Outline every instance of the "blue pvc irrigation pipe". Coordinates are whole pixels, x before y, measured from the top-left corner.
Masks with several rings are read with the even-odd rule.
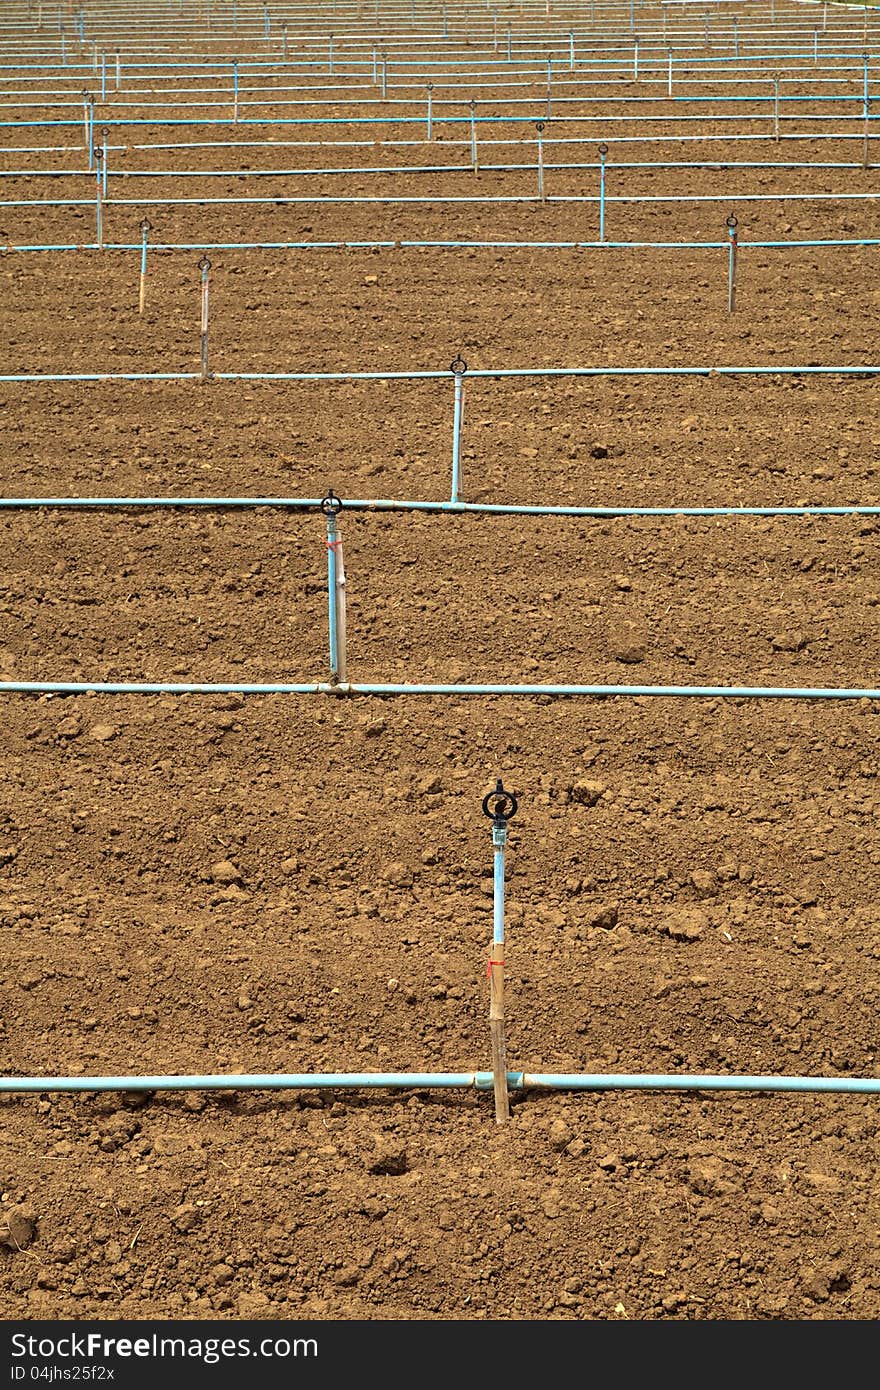
[[[16,1094],[215,1090],[414,1089],[472,1089],[489,1092],[494,1086],[493,1072],[482,1071],[442,1073],[399,1072],[395,1073],[212,1074],[0,1077],[0,1092]],[[509,1072],[506,1079],[509,1090],[647,1090],[800,1093],[880,1094],[880,1078],[856,1077],[698,1074],[582,1074]]]
[[[337,610],[337,556],[336,552],[339,541],[335,514],[327,513],[327,535],[326,539],[327,553],[329,658],[331,679],[336,680],[339,675],[339,652]]]
[[[572,250],[605,249],[641,249],[666,250],[723,249],[728,243],[721,241],[681,241],[677,242],[619,241],[556,241],[364,240],[366,241],[194,243],[152,243],[155,250],[268,250],[403,249],[561,249]],[[864,247],[880,245],[880,238],[848,238],[840,239],[754,241],[739,241],[740,249],[781,249],[835,247]],[[96,242],[81,243],[21,244],[0,244],[0,253],[25,253],[96,250]],[[104,251],[136,251],[141,243],[104,243]]]
[[[346,499],[346,510],[415,511],[466,514],[561,516],[593,518],[650,517],[836,517],[880,515],[880,505],[865,504],[782,506],[668,506],[652,507],[507,504],[385,499]],[[0,498],[0,511],[54,508],[89,510],[116,509],[243,509],[270,508],[292,510],[310,510],[321,506],[318,498],[266,497],[95,497],[91,498],[61,497]]]
[[[505,839],[496,837],[494,841],[493,860],[493,945],[503,947],[505,943],[504,905],[505,899],[505,855],[504,851]]]
[[[59,681],[24,680],[20,681],[0,681],[0,693],[47,694],[214,694],[225,693],[267,695],[272,694],[317,694],[385,696],[404,695],[504,696],[509,697],[549,696],[565,697],[674,697],[792,699],[880,699],[880,688],[707,686],[578,684],[417,684],[326,682],[292,683],[195,682]]]
[[[464,382],[465,362],[458,357],[452,364],[454,379],[454,398],[451,483],[451,504],[460,502],[460,459]]]
[[[872,376],[880,374],[880,365],[825,366],[745,365],[730,366],[503,368],[469,369],[469,377],[488,379],[524,378],[679,377],[747,376],[752,375],[787,376],[791,375]],[[259,372],[215,372],[211,374],[212,381],[323,381],[434,380],[448,378],[449,370],[428,369],[413,371]],[[128,373],[94,372],[90,373],[20,373],[0,375],[0,383],[35,384],[60,382],[105,381],[174,381],[201,380],[201,372],[156,372]]]

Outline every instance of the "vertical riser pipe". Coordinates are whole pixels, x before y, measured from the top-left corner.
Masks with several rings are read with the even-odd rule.
[[[337,536],[334,518],[328,518],[327,541],[328,585],[328,623],[330,679],[335,682],[339,680],[339,656],[337,622],[337,556],[336,552]]]
[[[99,150],[95,155],[96,197],[95,209],[96,223],[96,244],[99,249],[103,249],[103,220],[102,197],[102,162]]]
[[[454,400],[452,454],[451,502],[456,503],[461,500],[461,442],[463,419],[464,395],[464,375],[467,369],[465,360],[459,356],[450,364],[454,377]]]
[[[148,235],[153,225],[145,218],[140,225],[142,239],[139,284],[139,314],[143,314],[145,307],[148,240]]]
[[[332,684],[346,679],[346,630],[344,578],[341,549],[341,540],[337,525],[337,519],[343,504],[331,489],[321,502],[321,509],[326,519],[327,532],[326,536],[328,595],[328,624],[330,679]]]
[[[736,300],[736,279],[738,246],[737,225],[737,218],[731,214],[727,220],[729,243],[728,268],[728,312],[732,314],[735,310]]]
[[[204,381],[209,377],[209,344],[208,340],[209,326],[209,272],[211,264],[210,260],[205,256],[199,261],[199,267],[201,278],[201,310],[200,333],[200,348],[201,376]]]
[[[489,1007],[490,1039],[496,1124],[501,1125],[507,1122],[510,1116],[505,1029],[505,997],[504,982],[505,960],[504,887],[505,870],[504,859],[508,822],[518,809],[516,796],[506,791],[499,777],[495,790],[483,799],[482,808],[485,815],[492,817],[493,863],[493,935],[487,967],[490,992]]]

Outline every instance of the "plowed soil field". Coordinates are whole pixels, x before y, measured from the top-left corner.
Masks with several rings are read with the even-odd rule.
[[[880,705],[872,700],[4,694],[0,837],[0,1073],[26,1075],[477,1070],[490,1067],[486,962],[492,930],[492,841],[480,801],[499,776],[520,795],[507,852],[508,1061],[513,1071],[878,1076]],[[0,1243],[0,1291],[8,1318],[875,1320],[880,1314],[877,1097],[857,1094],[598,1091],[515,1093],[508,1125],[495,1125],[491,1092],[414,1090],[0,1096],[0,1194],[26,1236]],[[350,680],[876,687],[880,544],[875,517],[567,517],[343,511]],[[870,364],[875,359],[880,276],[875,248],[741,249],[736,314],[727,314],[727,251],[370,249],[211,252],[211,371],[443,370],[461,352],[469,367]],[[325,525],[319,511],[0,510],[0,679],[316,682],[327,678]],[[654,507],[877,502],[876,377],[769,376],[466,379],[461,491],[466,501]],[[4,496],[269,496],[430,499],[449,497],[452,377],[412,382],[109,381],[0,384],[0,466]],[[138,250],[0,256],[3,373],[199,372],[199,251],[151,251],[146,312],[138,314]],[[595,239],[595,204],[139,206],[144,184],[118,176],[132,206],[105,208],[105,239],[133,243],[146,213],[157,241]],[[877,235],[876,203],[747,201],[608,206],[609,238],[726,241],[725,216],[736,212],[742,241]],[[610,170],[608,190],[660,194],[871,190],[875,170]],[[314,194],[532,192],[533,171],[308,179]],[[0,242],[94,240],[91,210],[3,209]],[[292,188],[279,178],[186,181],[194,197]],[[327,150],[244,153],[259,167],[330,167]],[[242,151],[168,153],[170,171],[213,169]],[[547,172],[550,194],[595,191],[596,170]],[[410,162],[469,157],[461,133],[408,152]],[[612,148],[610,159],[688,158],[674,141]],[[381,128],[372,150],[332,152],[332,162],[401,162]],[[5,180],[6,198],[48,196],[24,176]],[[7,168],[47,168],[47,156],[4,153]],[[781,158],[771,138],[736,158]],[[797,154],[829,158],[827,140]]]

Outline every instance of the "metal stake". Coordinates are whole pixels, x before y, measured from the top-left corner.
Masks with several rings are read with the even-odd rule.
[[[738,242],[737,231],[737,217],[731,213],[726,220],[729,239],[728,282],[728,312],[732,314],[735,310],[736,276]]]

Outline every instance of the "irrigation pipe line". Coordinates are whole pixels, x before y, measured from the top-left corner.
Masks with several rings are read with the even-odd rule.
[[[379,43],[397,75],[409,78],[448,72],[450,79],[460,78],[462,84],[474,77],[518,76],[534,71],[544,74],[548,57],[553,61],[552,79],[562,84],[582,81],[596,73],[632,75],[634,41],[583,49],[572,66],[570,36],[556,33],[530,48],[518,40],[516,57],[497,57],[490,47],[485,53],[473,46],[470,58],[414,44],[414,35],[402,36],[401,41],[409,46],[394,48],[395,38],[381,34],[375,45],[365,38],[360,52],[350,40],[347,51],[330,67],[326,43],[311,57],[263,58],[253,54],[238,57],[240,73],[270,79],[302,75],[356,79],[372,72],[372,47]],[[688,71],[688,75],[740,69],[760,77],[763,64],[775,63],[781,71],[818,73],[844,65],[850,66],[853,58],[876,55],[876,38],[860,36],[848,47],[842,37],[818,47],[810,30],[804,48],[768,48],[750,53],[708,55],[659,38],[652,44],[650,31],[639,31],[639,78],[658,73],[666,76],[668,54]],[[208,56],[148,61],[157,55],[149,51],[144,57],[129,49],[124,58],[124,75],[129,82],[195,77],[228,77],[233,56],[224,52]],[[80,81],[82,74],[94,75],[94,62],[0,63],[0,80],[26,83]],[[736,82],[754,80],[748,76],[717,79]],[[326,84],[345,89],[346,81]],[[37,96],[53,88],[38,88]],[[339,43],[346,42],[343,36],[334,36]]]
[[[473,503],[453,501],[378,499],[345,499],[345,510],[421,512],[468,514],[559,516],[594,518],[705,517],[839,517],[880,515],[880,505],[845,504],[837,505],[794,505],[740,506],[736,505],[643,507]],[[53,509],[84,510],[143,509],[251,510],[260,508],[304,511],[322,508],[322,499],[273,497],[61,497],[0,498],[0,511]]]
[[[666,100],[716,102],[773,100],[762,93],[724,93],[720,87],[759,87],[767,83],[767,71],[743,76],[723,77],[713,74],[700,78],[690,66],[686,74],[678,73],[679,84],[690,88],[709,88],[710,92],[653,96],[596,95],[592,89],[618,86],[619,73],[606,77],[581,73],[576,78],[567,74],[556,75],[552,90],[554,97],[570,103],[582,95],[585,101],[638,103]],[[353,106],[409,103],[422,98],[400,96],[381,99],[359,94],[376,90],[372,81],[239,85],[240,94],[251,93],[252,100],[242,95],[241,106]],[[411,90],[420,93],[429,79],[436,91],[451,94],[434,98],[438,106],[460,105],[464,97],[451,93],[481,93],[480,100],[491,101],[490,94],[537,87],[546,89],[540,60],[534,68],[497,81],[472,80],[497,75],[493,72],[477,73],[457,81],[442,76],[435,67],[395,72],[395,80],[387,82],[388,88],[401,93]],[[173,108],[192,110],[227,104],[216,99],[219,78],[228,78],[228,68],[204,75],[205,86],[174,86],[160,90],[126,84],[125,99],[103,98],[102,110]],[[72,89],[59,87],[36,89],[0,89],[0,110],[9,111],[38,108],[47,112],[77,105]],[[818,76],[813,65],[772,67],[788,85],[823,87],[847,80],[856,64],[851,61],[819,70]],[[861,100],[849,93],[788,92],[780,91],[780,102],[825,102]],[[668,88],[668,69],[665,63],[645,72],[641,84]],[[335,92],[344,94],[330,101],[323,96],[291,98],[280,95],[293,92],[324,93]],[[590,93],[561,94],[574,88],[590,88]],[[178,97],[206,96],[208,101],[182,100]],[[505,97],[502,104],[515,104],[524,98]]]
[[[323,149],[362,148],[408,148],[421,147],[429,143],[424,136],[419,139],[341,140],[287,140],[268,138],[264,140],[163,142],[108,144],[108,151],[168,151],[202,149],[232,149],[265,150],[319,148]],[[679,134],[649,135],[621,135],[613,137],[615,144],[726,144],[734,142],[754,142],[767,143],[766,131],[736,134],[727,131],[723,136]],[[780,142],[829,140],[848,141],[863,139],[863,132],[825,132],[780,132]],[[5,153],[83,153],[81,144],[74,145],[6,146]],[[544,145],[575,145],[594,144],[593,137],[572,135],[553,136],[544,134]],[[483,135],[480,147],[501,146],[521,147],[524,142],[523,135],[496,138]],[[470,147],[470,141],[452,138],[443,142],[445,148]],[[45,171],[20,171],[28,178]],[[616,162],[608,167],[625,167]],[[659,163],[652,167],[668,167]],[[802,167],[814,167],[811,163]]]
[[[476,241],[411,240],[387,241],[365,240],[360,241],[296,242],[192,242],[182,243],[160,242],[150,243],[150,251],[285,250],[351,250],[450,249],[526,250],[536,249],[561,250],[678,250],[727,249],[729,241],[652,242],[648,241]],[[842,238],[837,239],[755,241],[738,241],[739,249],[857,248],[880,245],[880,238]],[[0,244],[0,254],[76,251],[133,251],[142,249],[142,243],[100,243],[93,241],[81,243],[21,244]]]
[[[409,116],[374,115],[325,117],[309,116],[260,117],[240,116],[236,124],[231,118],[117,117],[102,118],[102,123],[114,128],[151,127],[227,127],[232,124],[240,126],[347,126],[380,125],[386,126],[425,125],[425,115]],[[554,125],[602,124],[605,134],[609,126],[636,124],[723,124],[749,119],[755,123],[773,121],[772,114],[745,117],[742,113],[701,115],[642,115],[569,113],[561,112],[553,116]],[[520,125],[546,114],[546,103],[537,96],[527,102],[537,111],[499,116],[476,115],[477,124]],[[55,119],[25,119],[0,121],[0,128],[12,129],[70,127],[81,128],[82,118]],[[780,113],[780,122],[797,120],[827,122],[833,113],[813,115],[802,111],[790,114]],[[470,124],[470,116],[437,116],[435,124],[453,125]],[[836,122],[863,122],[863,114],[849,115],[835,114]],[[800,138],[836,138],[836,131],[826,137],[805,135]],[[702,139],[727,139],[726,135],[713,136],[703,135]],[[662,138],[677,139],[674,131]]]
[[[467,379],[639,377],[708,377],[761,375],[778,376],[834,376],[871,377],[880,375],[880,365],[835,366],[804,366],[762,365],[752,366],[597,367],[547,368],[540,367],[467,369]],[[212,372],[208,378],[213,381],[340,381],[449,380],[450,370],[427,369],[416,371],[255,372]],[[99,373],[30,373],[0,374],[0,384],[46,384],[66,382],[167,381],[203,380],[202,372]]]
[[[119,681],[25,681],[0,681],[0,694],[62,695],[95,694],[122,695],[179,695],[202,694],[279,695],[388,696],[470,696],[592,698],[628,697],[841,700],[879,700],[879,688],[811,687],[707,686],[576,684],[377,683],[325,682],[290,683]]]
[[[495,1077],[491,1070],[444,1073],[395,1072],[387,1073],[296,1073],[116,1076],[0,1076],[0,1092],[14,1094],[218,1090],[413,1089],[452,1089],[493,1090]],[[854,1077],[708,1074],[534,1073],[507,1071],[506,1078],[509,1091],[554,1090],[724,1091],[734,1092],[880,1094],[880,1078]]]
[[[332,176],[456,174],[473,172],[471,163],[447,163],[430,165],[367,166],[260,169],[172,169],[128,170],[114,165],[112,177],[129,179],[274,178]],[[706,160],[660,162],[624,161],[605,165],[608,170],[661,170],[695,169],[709,171],[758,170],[774,169],[780,171],[831,170],[853,170],[865,168],[861,161],[762,161]],[[93,170],[81,169],[0,170],[0,178],[55,179],[94,177]],[[480,172],[528,172],[537,170],[537,162],[497,163],[480,161]],[[543,168],[548,171],[600,169],[599,161],[578,162],[544,160]]]
[[[862,192],[833,192],[753,194],[729,193],[702,195],[571,195],[560,194],[486,195],[359,195],[347,196],[315,195],[217,196],[126,198],[109,197],[102,199],[103,207],[117,206],[152,207],[235,205],[309,205],[313,206],[370,204],[378,205],[499,204],[626,204],[633,205],[774,202],[772,203],[814,202],[877,201],[880,197],[880,191]],[[72,199],[0,200],[0,208],[94,208],[94,199]],[[456,171],[462,174],[472,173],[472,167],[463,165]]]

